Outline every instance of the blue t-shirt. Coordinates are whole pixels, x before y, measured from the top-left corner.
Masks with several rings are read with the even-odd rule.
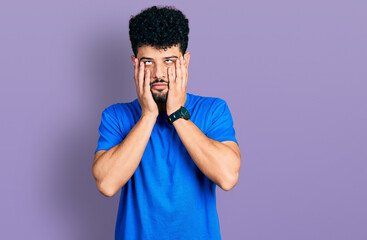
[[[216,206],[216,184],[203,174],[192,159],[179,137],[174,127],[166,121],[167,113],[160,113],[155,124],[140,163],[133,175],[126,184],[122,187],[115,231],[115,240],[126,240],[130,239],[137,240],[144,239],[174,240],[178,239],[187,240],[194,240],[198,239],[209,240],[221,239],[219,223]],[[188,93],[185,105],[191,116],[190,120],[208,137],[221,142],[230,140],[238,143],[235,136],[231,114],[225,101],[219,98],[204,97]],[[108,107],[103,111],[99,128],[100,135],[96,151],[109,149],[123,141],[130,131],[139,120],[141,115],[141,108],[137,98],[133,101],[128,103],[117,103]]]

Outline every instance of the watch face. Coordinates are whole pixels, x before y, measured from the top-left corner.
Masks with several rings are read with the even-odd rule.
[[[187,109],[183,107],[181,107],[181,113],[184,119],[190,119],[190,115]]]

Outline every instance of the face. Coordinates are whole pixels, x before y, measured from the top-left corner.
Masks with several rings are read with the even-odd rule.
[[[167,101],[168,89],[168,67],[175,69],[175,62],[182,54],[178,44],[169,48],[165,49],[158,49],[151,46],[143,46],[139,47],[137,55],[138,60],[144,62],[145,68],[150,70],[151,74],[150,85],[152,94],[154,99],[156,103],[163,103]],[[185,52],[187,53],[183,55],[186,62],[186,67],[188,67],[190,52]],[[136,56],[132,55],[131,58],[134,63],[135,57]]]

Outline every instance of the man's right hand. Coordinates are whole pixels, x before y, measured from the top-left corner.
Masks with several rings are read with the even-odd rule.
[[[134,78],[136,86],[138,99],[140,105],[142,110],[142,117],[144,116],[148,116],[157,118],[159,114],[159,110],[157,105],[153,98],[150,87],[150,72],[149,70],[145,70],[144,62],[140,61],[136,58],[135,57],[134,64]]]

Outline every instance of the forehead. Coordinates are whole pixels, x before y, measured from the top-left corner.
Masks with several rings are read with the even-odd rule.
[[[146,45],[139,47],[138,50],[137,56],[140,60],[141,57],[153,58],[156,59],[173,56],[177,56],[177,57],[181,56],[181,52],[179,46],[177,45],[164,49],[158,49],[154,47]]]

